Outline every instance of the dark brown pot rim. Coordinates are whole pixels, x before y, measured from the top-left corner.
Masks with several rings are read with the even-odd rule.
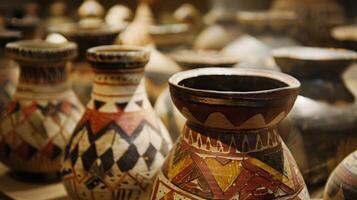
[[[144,67],[148,63],[150,56],[150,51],[149,51],[142,47],[131,46],[119,45],[104,45],[102,46],[93,47],[87,50],[87,60],[94,64],[99,64],[97,65],[104,64],[102,65],[110,64],[119,65],[126,68],[131,68]]]
[[[169,80],[169,84],[172,89],[180,90],[182,92],[193,96],[212,97],[219,99],[222,98],[227,99],[260,99],[262,100],[280,98],[288,98],[292,95],[296,97],[299,91],[300,86],[300,82],[296,79],[290,75],[279,72],[271,71],[267,70],[253,69],[222,68],[221,68],[199,68],[185,71],[174,74]],[[285,86],[280,86],[280,87],[265,89],[261,89],[246,91],[228,91],[209,89],[199,89],[185,86],[181,84],[183,81],[200,77],[207,76],[228,76],[249,77],[259,79],[263,79],[278,82]]]
[[[347,25],[345,26],[338,26],[332,29],[331,34],[334,39],[341,41],[356,41],[357,43],[357,25]]]
[[[61,61],[65,61],[74,58],[77,54],[77,46],[74,42],[58,43],[52,43],[40,40],[20,40],[22,41],[11,42],[6,45],[6,52],[9,57],[19,62],[42,62]]]
[[[284,58],[293,60],[312,61],[320,61],[324,62],[329,61],[352,61],[357,60],[357,53],[351,50],[344,49],[338,48],[332,48],[310,47],[296,46],[293,46],[289,47],[285,47],[274,49],[272,52],[272,54],[275,59],[279,59]]]

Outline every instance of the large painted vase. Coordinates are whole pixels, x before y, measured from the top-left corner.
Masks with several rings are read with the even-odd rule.
[[[166,160],[156,180],[151,199],[232,199],[236,200],[251,199],[310,199],[304,181],[291,154],[279,136],[276,126],[289,112],[293,105],[298,94],[300,83],[294,78],[282,73],[269,71],[248,69],[203,68],[176,73],[169,81],[171,96],[175,105],[187,120],[181,135]]]
[[[345,158],[337,167],[331,175],[325,187],[324,200],[352,200],[357,199],[357,150]]]
[[[0,157],[2,162],[10,168],[15,171],[30,173],[52,174],[58,172],[61,166],[61,156],[66,143],[80,118],[83,108],[78,99],[77,99],[68,82],[68,61],[76,56],[76,47],[75,43],[54,44],[41,41],[19,41],[6,44],[6,53],[20,65],[20,76],[18,85],[12,101],[8,104],[6,113],[0,124]]]
[[[87,59],[91,63],[95,76],[92,97],[87,106],[86,110],[66,148],[64,162],[62,171],[64,184],[71,199],[82,200],[144,199],[149,197],[154,179],[171,147],[172,143],[169,135],[163,124],[155,114],[146,94],[144,79],[144,67],[149,59],[149,52],[140,48],[114,45],[115,46],[102,46],[89,49],[87,53]]]

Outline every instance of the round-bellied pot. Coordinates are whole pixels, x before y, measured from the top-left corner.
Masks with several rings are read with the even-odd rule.
[[[36,173],[51,174],[60,171],[62,152],[83,110],[82,106],[72,90],[68,81],[68,61],[76,56],[76,47],[75,43],[54,44],[41,41],[19,41],[6,44],[6,53],[20,65],[20,79],[13,99],[8,105],[5,117],[1,120],[0,155],[1,161],[10,168],[15,171],[30,173]]]
[[[182,69],[190,69],[208,67],[225,67],[229,68],[239,62],[239,59],[236,57],[223,55],[218,52],[212,51],[200,51],[184,50],[180,50],[170,54],[170,57],[179,64]],[[170,97],[169,89],[167,87],[160,95],[156,101],[155,106],[155,110],[168,129],[171,136],[174,141],[178,138],[183,127],[185,122],[185,119],[179,111],[175,107]]]
[[[0,31],[0,113],[1,111],[0,117],[4,112],[5,108],[7,104],[12,98],[12,97],[15,92],[19,74],[19,69],[17,65],[10,59],[6,57],[5,52],[5,47],[8,42],[16,41],[20,38],[21,34],[20,32],[3,30],[4,31]]]
[[[323,200],[352,200],[357,198],[357,151],[354,151],[341,162],[333,172],[330,176],[325,188],[324,196]]]
[[[299,91],[300,83],[294,78],[282,73],[262,70],[244,69],[202,68],[178,73],[171,77],[169,81],[171,97],[178,110],[184,115],[187,121],[180,137],[168,156],[155,182],[152,199],[282,199],[309,199],[309,195],[306,189],[304,181],[291,154],[281,139],[276,126],[288,114],[294,103]]]
[[[65,186],[70,197],[74,199],[138,199],[147,198],[151,190],[153,180],[172,144],[170,137],[165,127],[155,114],[146,94],[144,79],[144,67],[149,59],[149,52],[138,47],[118,46],[102,46],[89,49],[87,53],[87,59],[91,64],[95,74],[92,97],[69,143],[67,144],[62,172]]]
[[[332,171],[338,164],[341,160],[356,149],[357,141],[357,107],[354,103],[355,99],[353,95],[345,85],[341,75],[357,58],[356,52],[341,49],[300,47],[289,47],[279,49],[273,51],[274,58],[283,72],[293,75],[301,81],[301,92],[293,109],[287,120],[281,124],[282,135],[292,153],[295,157],[306,182],[310,185],[323,185]]]
[[[89,101],[92,88],[92,83],[94,75],[89,66],[87,62],[85,62],[86,58],[86,50],[92,47],[102,45],[109,45],[113,44],[119,33],[123,29],[110,27],[109,26],[103,25],[92,27],[88,27],[84,26],[79,23],[70,23],[66,24],[62,24],[48,28],[48,33],[58,33],[63,35],[70,41],[77,42],[79,50],[79,55],[76,61],[73,66],[73,70],[70,76],[70,80],[72,81],[74,90],[80,99],[83,104],[85,104]]]

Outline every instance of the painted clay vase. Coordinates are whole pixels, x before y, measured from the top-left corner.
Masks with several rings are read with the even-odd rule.
[[[274,50],[273,53],[275,60],[283,72],[290,74],[297,78],[301,81],[301,92],[292,111],[286,120],[280,126],[282,136],[295,158],[303,175],[306,182],[309,186],[322,186],[332,171],[345,157],[356,149],[357,143],[357,109],[354,96],[345,84],[342,75],[347,68],[357,59],[357,54],[352,51],[342,49],[302,47],[287,47]]]
[[[14,31],[0,30],[0,113],[0,118],[4,112],[4,111],[8,102],[10,102],[15,92],[19,74],[19,69],[17,65],[10,59],[6,57],[5,52],[5,47],[8,42],[16,41],[20,38],[21,34],[20,32]]]
[[[48,43],[43,41],[19,41],[6,44],[6,53],[20,65],[20,76],[18,85],[13,99],[8,105],[5,117],[1,120],[0,157],[3,163],[13,170],[26,173],[53,174],[60,170],[62,152],[84,109],[72,90],[68,81],[68,61],[76,56],[76,46],[74,43],[56,44]]]
[[[89,49],[87,55],[88,60],[91,64],[95,73],[94,84],[91,99],[87,106],[86,111],[76,128],[72,137],[66,148],[62,171],[64,184],[68,193],[71,198],[80,200],[109,199],[141,199],[148,198],[155,177],[172,145],[170,137],[165,127],[155,114],[146,94],[144,80],[144,67],[149,59],[149,52],[138,47],[118,46],[102,46]]]
[[[171,77],[169,81],[171,97],[178,110],[184,115],[187,121],[180,137],[167,157],[153,189],[152,199],[309,199],[309,195],[306,189],[304,181],[291,154],[281,139],[276,126],[289,112],[293,105],[298,94],[300,83],[294,78],[282,73],[260,70],[246,69],[202,68],[178,73]]]
[[[170,56],[171,58],[178,63],[183,70],[193,69],[207,67],[225,67],[229,68],[239,62],[239,59],[236,57],[223,55],[218,52],[212,51],[203,51],[183,50],[179,50],[171,53]],[[175,141],[179,137],[181,130],[182,130],[186,120],[182,115],[176,108],[172,102],[170,95],[169,88],[166,88],[160,95],[157,99],[155,103],[155,110],[158,115],[168,129],[172,139]]]
[[[343,160],[337,167],[331,175],[326,185],[324,195],[324,200],[352,200],[357,198],[357,150]]]
[[[314,46],[328,46],[335,45],[335,43],[331,36],[330,32],[333,27],[345,24],[345,14],[340,2],[335,0],[316,0],[312,1],[306,0],[274,0],[272,7],[273,10],[288,10],[296,12],[298,19],[296,24],[297,30],[294,35],[297,40],[301,42],[305,45]]]

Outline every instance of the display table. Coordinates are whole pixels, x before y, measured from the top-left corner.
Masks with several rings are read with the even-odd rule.
[[[47,181],[42,182],[37,179],[33,178],[32,179],[27,177],[22,181],[23,177],[17,177],[12,174],[4,165],[0,164],[0,199],[3,200],[67,200],[67,195],[63,185],[60,181],[54,182],[45,182]]]

